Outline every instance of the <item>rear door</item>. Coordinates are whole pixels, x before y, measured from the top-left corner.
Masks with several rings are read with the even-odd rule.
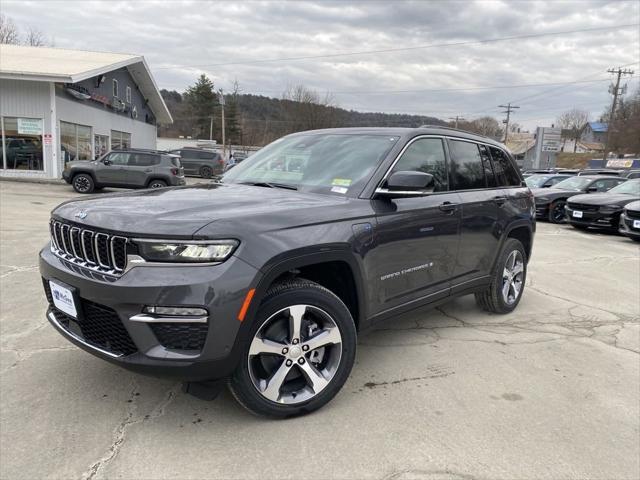
[[[492,168],[487,146],[469,140],[448,138],[450,158],[450,182],[459,195],[461,204],[461,232],[459,254],[452,281],[458,285],[473,286],[475,282],[481,282],[483,278],[490,273],[495,255],[499,245],[500,233],[498,226],[499,218],[499,209],[503,208],[506,201],[505,195],[496,188],[496,180]]]
[[[144,187],[154,172],[154,167],[158,162],[159,158],[158,155],[143,153],[133,153],[129,155],[127,171],[127,185],[138,187]]]
[[[459,195],[449,190],[444,140],[438,137],[419,137],[409,144],[387,176],[397,171],[419,171],[433,174],[435,181],[433,194],[407,198],[373,200],[373,206],[376,211],[375,246],[365,258],[365,268],[371,281],[372,311],[374,315],[396,307],[417,302],[436,300],[449,294],[450,280],[458,253],[458,235],[460,223]]]

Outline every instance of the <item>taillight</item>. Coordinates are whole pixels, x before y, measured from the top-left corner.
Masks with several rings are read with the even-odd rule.
[[[171,172],[174,176],[178,176],[179,172],[179,169],[175,168],[173,168],[172,167]]]
[[[224,161],[221,157],[218,161],[220,165],[224,165]]]

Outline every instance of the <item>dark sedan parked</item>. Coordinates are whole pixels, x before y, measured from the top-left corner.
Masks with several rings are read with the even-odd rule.
[[[619,228],[620,233],[636,241],[640,241],[640,201],[634,201],[624,207],[623,211],[620,217]]]
[[[592,227],[617,231],[619,227],[620,219],[624,206],[633,201],[640,200],[640,179],[629,180],[605,193],[590,195],[579,195],[569,198],[566,205],[566,209],[567,221],[576,228],[581,229],[585,229]]]
[[[561,174],[533,174],[525,179],[525,182],[529,188],[548,188],[558,183],[571,177],[573,175]]]
[[[536,217],[547,219],[552,223],[563,223],[565,220],[565,205],[568,198],[580,193],[584,193],[605,192],[614,187],[627,180],[619,177],[606,177],[598,175],[591,176],[574,176],[560,182],[548,188],[533,188],[532,191],[534,195],[536,204]]]

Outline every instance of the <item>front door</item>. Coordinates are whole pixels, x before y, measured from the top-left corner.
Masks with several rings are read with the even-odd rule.
[[[96,176],[98,183],[112,185],[126,185],[127,181],[127,167],[130,154],[122,152],[113,152],[107,156],[97,165]]]
[[[413,141],[405,150],[389,174],[399,171],[421,171],[434,175],[433,193],[425,196],[406,198],[372,200],[377,221],[373,248],[365,258],[365,268],[374,288],[369,293],[372,300],[371,314],[375,315],[394,308],[438,299],[448,295],[451,278],[458,254],[458,243],[460,220],[459,195],[449,190],[447,174],[447,167],[443,139],[435,137],[422,137]]]

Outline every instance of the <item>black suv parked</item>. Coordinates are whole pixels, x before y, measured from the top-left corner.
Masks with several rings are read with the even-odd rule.
[[[160,151],[137,149],[128,149],[126,150],[115,150],[94,161],[72,161],[67,163],[63,172],[63,179],[72,186],[77,193],[91,193],[96,189],[107,187],[142,188],[160,188],[170,186],[185,185],[184,172],[180,162],[180,157]]]
[[[182,164],[185,170],[185,174],[190,175],[196,175],[205,178],[210,178],[216,175],[222,174],[225,164],[224,160],[220,154],[212,150],[197,148],[190,148],[186,147],[181,149],[170,152],[180,156]]]
[[[353,367],[357,332],[421,306],[436,304],[457,296],[474,293],[481,308],[501,314],[513,311],[522,297],[535,228],[533,199],[504,146],[487,138],[443,127],[425,127],[417,129],[365,128],[310,131],[287,136],[262,149],[224,175],[220,183],[121,194],[66,202],[52,211],[50,244],[40,252],[40,270],[49,304],[47,318],[64,337],[98,357],[142,373],[173,376],[188,381],[186,389],[203,396],[204,380],[214,390],[212,379],[227,379],[234,396],[252,412],[284,418],[312,411],[327,403],[341,388]]]

